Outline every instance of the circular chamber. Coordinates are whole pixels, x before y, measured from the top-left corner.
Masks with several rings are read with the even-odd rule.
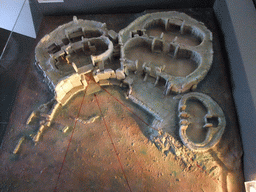
[[[180,121],[179,134],[182,141],[185,146],[194,151],[203,152],[201,151],[206,151],[214,147],[220,140],[223,134],[226,124],[225,116],[222,110],[218,104],[208,96],[201,93],[194,92],[190,93],[184,95],[179,102],[178,111]]]
[[[157,79],[161,78],[165,79],[166,83],[164,94],[169,94],[169,92],[182,93],[197,89],[196,88],[198,83],[204,79],[211,67],[213,58],[212,33],[200,22],[183,13],[175,12],[158,12],[160,13],[147,14],[137,19],[119,33],[119,42],[121,46],[121,57],[122,61],[130,60],[134,61],[138,60],[140,65],[144,65],[145,62],[152,66],[151,70],[147,70],[149,75]]]

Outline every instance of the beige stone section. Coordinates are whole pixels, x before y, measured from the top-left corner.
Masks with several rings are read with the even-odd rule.
[[[73,90],[73,85],[71,83],[69,79],[66,81],[65,82],[62,86],[62,88],[67,94],[72,88]]]
[[[95,70],[100,69],[101,72],[97,73],[95,77],[98,81],[117,77],[113,70],[104,70],[104,62],[112,58],[114,47],[112,40],[117,42],[118,34],[112,30],[108,31],[105,23],[99,23],[101,22],[77,19],[75,16],[72,21],[66,24],[60,26],[49,34],[46,35],[38,44],[35,51],[37,63],[42,70],[52,90],[55,90],[55,98],[60,104],[65,105],[70,98],[79,91],[84,90],[87,86],[87,82],[83,76]]]
[[[13,152],[13,154],[16,154],[20,151],[21,145],[25,139],[25,136],[22,136],[19,140]]]
[[[57,86],[56,85],[55,92],[56,94],[55,99],[63,105],[71,98],[73,94],[72,94],[74,91],[74,94],[77,93],[78,90],[82,90],[87,86],[87,82],[86,81],[82,81],[81,76],[77,74],[73,74],[65,79],[61,80]]]
[[[79,75],[75,74],[76,75],[72,75],[69,79],[70,83],[74,86],[73,87],[81,86],[82,85],[81,78]]]
[[[42,134],[45,128],[47,128],[47,126],[43,125],[41,125],[37,133],[33,138],[33,141],[36,143],[39,141]]]
[[[114,32],[116,31],[110,30],[108,31],[108,35],[110,39],[111,40],[115,42],[119,41],[118,40],[118,33]]]
[[[198,68],[185,77],[174,76],[164,72],[159,72],[158,63],[152,63],[151,68],[148,68],[150,72],[145,76],[154,74],[153,77],[157,78],[156,83],[160,76],[166,80],[166,86],[164,92],[167,96],[170,91],[181,93],[195,89],[198,83],[204,79],[211,67],[213,58],[212,37],[212,33],[205,27],[203,23],[199,22],[183,13],[173,11],[171,12],[162,12],[147,14],[138,18],[127,27],[119,32],[119,42],[121,49],[121,60],[127,60],[126,55],[126,51],[130,50],[139,45],[141,46],[150,47],[152,53],[165,54],[169,55],[173,58],[190,59],[196,62]],[[174,27],[179,29],[180,34],[188,34],[200,40],[199,44],[195,46],[185,45],[187,44],[177,43],[177,35],[172,42],[165,42],[163,39],[164,31],[159,37],[153,36],[148,37],[145,33],[153,24],[160,27],[164,26],[165,32],[169,32],[173,26]],[[158,71],[152,71],[156,69]]]
[[[103,53],[99,55],[93,55],[91,56],[93,64],[95,65],[98,62],[104,61],[103,62],[108,59],[111,59],[114,47],[113,46],[112,40],[111,42],[107,37],[102,37],[102,39],[100,39],[108,45],[108,47],[107,51],[106,51]]]

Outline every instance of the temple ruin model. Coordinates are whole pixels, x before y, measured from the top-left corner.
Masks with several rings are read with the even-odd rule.
[[[63,107],[70,104],[71,99],[80,92],[84,92],[88,95],[93,94],[107,86],[117,86],[123,88],[126,99],[134,103],[137,107],[147,112],[152,118],[148,130],[150,141],[161,151],[166,155],[173,154],[179,159],[179,164],[189,171],[199,169],[197,165],[191,166],[195,162],[203,167],[205,172],[213,175],[221,180],[225,180],[224,184],[227,191],[233,191],[229,185],[229,180],[235,181],[237,177],[237,172],[240,173],[242,152],[240,151],[234,155],[232,150],[223,147],[222,136],[226,128],[226,118],[221,106],[206,93],[198,92],[197,88],[207,75],[212,66],[214,54],[213,45],[213,36],[210,30],[202,23],[183,13],[173,11],[171,12],[160,12],[147,14],[140,17],[118,33],[107,28],[107,24],[95,21],[78,19],[74,16],[73,21],[60,26],[49,34],[45,35],[37,45],[35,51],[36,65],[43,73],[44,79],[55,96],[47,103],[42,105],[30,115],[26,123],[28,128],[37,125],[36,134],[30,136],[34,143],[38,143],[45,129],[51,127],[57,112]],[[13,152],[17,154],[23,141],[28,138],[22,136]],[[227,174],[221,177],[220,173],[224,166]],[[206,114],[199,112],[196,107],[198,104]],[[91,118],[92,122],[100,116]]]

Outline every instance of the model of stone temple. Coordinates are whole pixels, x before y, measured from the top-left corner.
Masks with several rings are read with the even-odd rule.
[[[45,129],[50,127],[52,123],[57,110],[68,104],[71,99],[80,92],[84,91],[89,93],[89,89],[92,82],[98,87],[111,86],[122,86],[128,88],[124,93],[126,98],[151,115],[153,119],[148,129],[150,140],[156,147],[166,155],[173,154],[179,158],[180,165],[191,171],[198,169],[198,164],[205,166],[204,171],[217,177],[223,168],[228,174],[224,175],[225,181],[221,187],[221,191],[230,190],[227,181],[236,179],[237,172],[241,169],[240,164],[242,154],[241,150],[233,151],[224,147],[222,136],[226,128],[226,118],[221,106],[206,94],[197,91],[197,86],[204,80],[212,66],[213,60],[213,39],[211,31],[202,23],[183,13],[175,12],[159,12],[144,15],[138,18],[118,33],[108,28],[106,23],[78,19],[74,17],[73,21],[60,26],[56,29],[42,38],[35,49],[36,64],[44,74],[45,80],[55,97],[32,113],[27,122],[28,127],[34,121],[39,121],[39,126],[35,135],[30,136],[34,142],[38,143]],[[21,138],[13,153],[17,153],[24,138]],[[201,105],[206,115],[195,109],[197,105]],[[203,119],[203,124],[199,122],[199,118]]]

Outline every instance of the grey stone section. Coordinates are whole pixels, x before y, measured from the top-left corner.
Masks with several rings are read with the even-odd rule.
[[[229,59],[231,76],[233,85],[233,94],[237,110],[244,153],[243,159],[245,180],[247,181],[256,180],[256,139],[255,141],[256,135],[255,129],[256,125],[256,88],[255,84],[256,78],[255,74],[256,70],[255,66],[256,56],[255,52],[256,48],[256,40],[255,36],[256,30],[256,19],[255,8],[252,1],[236,0],[216,0],[213,8],[222,30],[224,36],[225,44]]]
[[[181,93],[194,90],[199,82],[203,80],[211,67],[213,57],[212,38],[212,33],[207,29],[203,23],[199,22],[183,13],[175,12],[159,12],[157,13],[147,14],[137,19],[124,29],[119,32],[119,42],[121,49],[121,68],[127,71],[127,64],[129,68],[131,62],[126,57],[126,52],[138,46],[150,47],[152,53],[163,53],[163,55],[168,55],[173,58],[186,59],[190,59],[197,64],[197,69],[185,77],[174,76],[169,74],[164,71],[164,67],[159,65],[158,63],[152,63],[143,65],[143,69],[146,73],[146,76],[149,75],[156,78],[156,85],[160,77],[166,80],[166,86],[163,94],[168,95],[170,91]],[[146,33],[147,29],[153,25],[165,28],[165,32],[169,32],[174,27],[179,28],[180,34],[189,34],[199,39],[200,44],[196,46],[191,46],[184,44],[180,44],[176,42],[176,38],[171,42],[165,42],[163,39],[163,32],[159,37],[149,36]]]
[[[105,23],[78,19],[74,16],[73,21],[60,26],[49,34],[45,35],[38,44],[35,49],[36,61],[37,66],[43,71],[46,81],[51,89],[55,94],[54,99],[48,103],[43,105],[31,114],[27,121],[27,126],[31,126],[36,120],[40,125],[36,135],[31,135],[31,138],[36,144],[39,140],[44,130],[51,125],[54,116],[57,110],[64,105],[76,94],[81,91],[85,91],[88,85],[85,75],[89,73],[93,74],[93,81],[99,82],[100,85],[109,85],[118,84],[115,82],[106,81],[109,79],[114,79],[118,78],[120,80],[126,77],[117,71],[117,76],[115,71],[111,69],[105,69],[104,64],[111,61],[114,49],[113,41],[117,43],[117,33],[112,30],[108,31]],[[20,139],[13,153],[17,153],[21,144],[24,139]]]

